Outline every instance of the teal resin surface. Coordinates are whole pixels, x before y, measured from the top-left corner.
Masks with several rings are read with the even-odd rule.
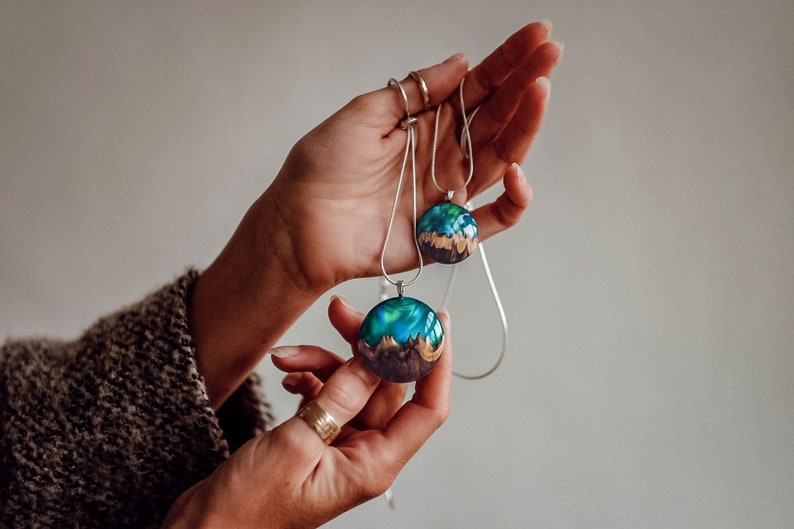
[[[424,213],[417,223],[417,230],[416,235],[419,246],[423,253],[437,262],[444,264],[454,264],[467,258],[476,248],[478,241],[478,228],[475,220],[468,210],[458,205],[450,202],[445,202],[433,206]]]
[[[444,343],[444,332],[443,327],[435,311],[423,302],[413,298],[402,296],[388,299],[375,306],[365,317],[359,330],[358,350],[370,370],[382,378],[394,382],[410,382],[423,377],[431,371],[440,357]]]

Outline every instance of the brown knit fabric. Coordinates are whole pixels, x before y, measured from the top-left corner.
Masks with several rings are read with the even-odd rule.
[[[191,271],[138,303],[98,321],[75,341],[34,340],[10,341],[0,349],[0,526],[19,528],[157,528],[176,496],[207,475],[229,456],[229,446],[217,417],[209,405],[203,382],[197,371],[187,325],[187,300],[197,272]],[[268,411],[259,395],[258,380],[252,377],[222,408],[223,421],[228,428],[236,446],[263,430]]]

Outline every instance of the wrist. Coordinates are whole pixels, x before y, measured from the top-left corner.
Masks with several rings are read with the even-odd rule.
[[[198,369],[204,379],[211,406],[216,408],[247,378],[264,355],[286,331],[323,293],[322,287],[309,288],[292,269],[287,254],[290,242],[276,236],[266,239],[262,235],[274,234],[280,231],[261,228],[274,226],[274,213],[258,201],[247,214],[227,245],[218,257],[197,279],[189,303],[190,326],[195,348]]]
[[[202,502],[196,500],[201,482],[180,495],[169,510],[163,523],[161,524],[160,529],[211,529],[213,525],[201,510]]]

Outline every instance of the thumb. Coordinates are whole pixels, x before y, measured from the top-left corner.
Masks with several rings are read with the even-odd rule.
[[[353,357],[342,365],[328,380],[324,385],[322,390],[314,401],[334,417],[337,423],[341,426],[351,420],[362,410],[377,387],[381,379],[370,371],[359,357]]]
[[[378,386],[381,379],[369,371],[359,357],[355,357],[342,364],[326,382],[313,402],[321,407],[326,413],[330,414],[336,424],[341,428],[355,417],[363,409]],[[292,455],[297,458],[302,457],[304,463],[310,463],[317,460],[325,448],[325,443],[309,423],[296,415],[278,427],[283,431],[293,433],[289,437],[292,441],[291,445],[298,450]]]
[[[480,207],[472,213],[477,222],[480,240],[484,240],[517,224],[528,207],[532,198],[532,189],[521,167],[514,162],[505,172],[503,181],[505,190],[495,201]]]

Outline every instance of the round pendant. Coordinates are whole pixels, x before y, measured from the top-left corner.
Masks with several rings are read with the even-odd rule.
[[[414,298],[401,296],[383,301],[374,307],[365,317],[359,330],[358,350],[368,368],[374,373],[384,379],[394,382],[402,383],[416,380],[425,376],[433,369],[443,350],[444,340],[443,326],[436,313],[428,305]]]
[[[429,208],[422,216],[417,224],[417,241],[423,253],[437,262],[444,264],[455,264],[467,258],[476,248],[478,241],[478,228],[475,219],[465,208],[451,202],[444,202]]]

